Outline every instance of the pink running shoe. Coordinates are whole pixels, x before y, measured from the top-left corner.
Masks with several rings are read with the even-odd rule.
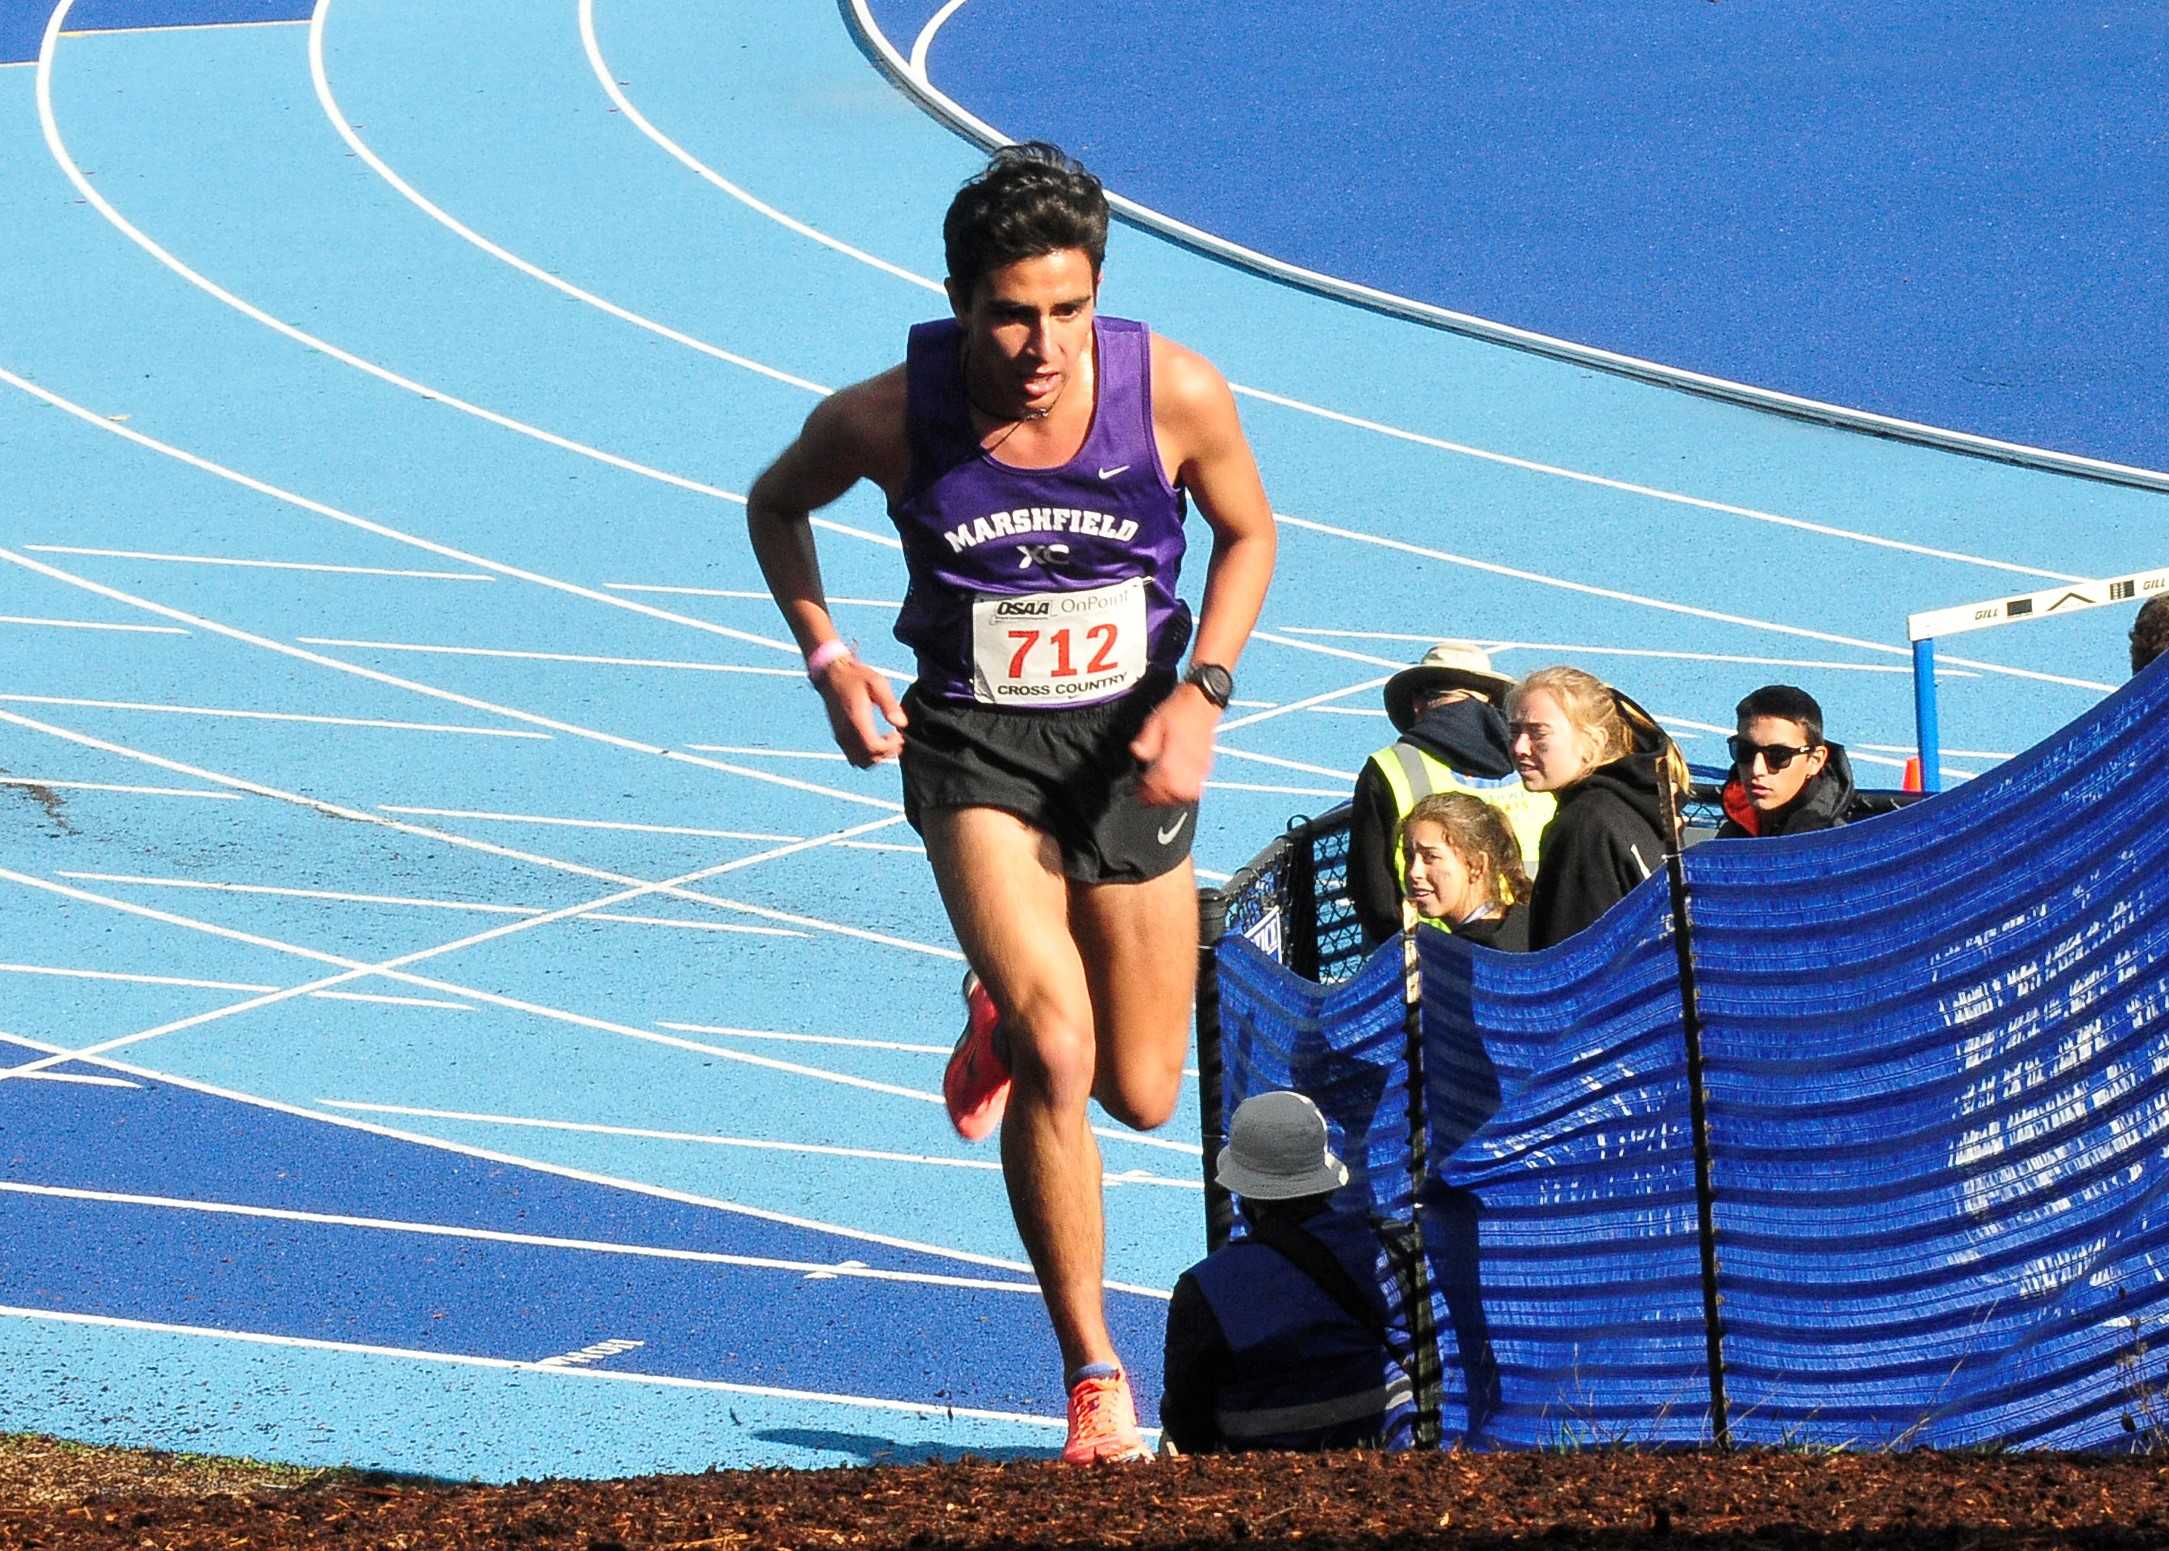
[[[969,1142],[980,1142],[993,1133],[1001,1122],[1010,1088],[1010,1072],[996,1050],[994,1035],[1001,1019],[991,997],[974,973],[967,972],[963,985],[968,1021],[950,1056],[942,1082],[946,1110],[957,1135]]]
[[[1070,1392],[1068,1406],[1068,1435],[1062,1458],[1066,1464],[1085,1466],[1149,1461],[1151,1456],[1140,1436],[1132,1396],[1125,1375],[1081,1378]]]

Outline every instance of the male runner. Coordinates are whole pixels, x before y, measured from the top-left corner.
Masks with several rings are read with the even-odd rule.
[[[912,328],[905,363],[827,398],[749,494],[749,533],[765,577],[803,652],[840,749],[860,768],[901,756],[907,817],[922,836],[949,919],[974,973],[966,982],[970,1013],[944,1084],[953,1124],[973,1141],[1000,1127],[1005,1182],[1067,1369],[1070,1463],[1144,1458],[1132,1400],[1104,1318],[1101,1160],[1086,1117],[1089,1098],[1139,1130],[1164,1124],[1177,1096],[1195,986],[1194,814],[1235,663],[1261,608],[1275,553],[1274,523],[1227,384],[1203,357],[1095,310],[1109,216],[1100,183],[1052,145],[1005,147],[955,196],[943,224],[952,317]],[[826,605],[808,517],[863,479],[881,488],[903,543],[910,585],[895,635],[917,654],[917,680],[902,700],[840,640]],[[1214,536],[1191,665],[1180,671],[1192,620],[1176,592],[1187,498],[1194,498]]]

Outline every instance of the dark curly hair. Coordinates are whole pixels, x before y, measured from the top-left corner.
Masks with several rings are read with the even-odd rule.
[[[1018,261],[1072,248],[1086,252],[1096,281],[1103,262],[1109,221],[1108,204],[1100,181],[1060,149],[1046,142],[1032,141],[1002,147],[992,154],[985,169],[960,188],[944,218],[943,235],[951,296],[960,305],[968,304],[981,278],[990,271]]]
[[[2130,632],[2132,672],[2136,674],[2169,649],[2169,594],[2151,599],[2140,608]]]

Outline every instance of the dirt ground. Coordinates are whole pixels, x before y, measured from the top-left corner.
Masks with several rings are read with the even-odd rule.
[[[1945,1548],[1949,1551],[2169,1548],[2169,1464],[2129,1458],[1748,1453],[1732,1456],[1621,1451],[1507,1455],[1285,1455],[1187,1459],[1085,1473],[1037,1463],[938,1465],[461,1486],[289,1471],[16,1441],[0,1449],[0,1548],[81,1551],[115,1548],[574,1548],[578,1551],[780,1551],[784,1548],[1205,1547],[1298,1545],[1308,1547],[1759,1548]]]

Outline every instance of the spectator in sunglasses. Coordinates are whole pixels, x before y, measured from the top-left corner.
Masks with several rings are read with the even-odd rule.
[[[1542,950],[1582,930],[1663,865],[1668,845],[1677,834],[1678,812],[1664,803],[1665,785],[1676,794],[1685,790],[1689,773],[1676,745],[1637,704],[1594,676],[1570,666],[1544,668],[1522,679],[1507,695],[1509,750],[1528,790],[1556,794],[1559,808],[1541,838],[1529,909],[1531,948]]]
[[[1791,685],[1771,685],[1755,690],[1736,705],[1737,735],[1727,741],[1733,765],[1721,797],[1726,817],[1716,837],[1733,838],[1795,834],[1843,825],[1856,788],[1844,747],[1824,740],[1821,707],[1811,695]]]

